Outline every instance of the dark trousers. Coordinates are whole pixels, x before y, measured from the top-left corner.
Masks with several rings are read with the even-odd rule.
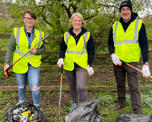
[[[125,100],[126,90],[125,86],[126,76],[127,76],[128,85],[130,93],[131,99],[131,105],[133,110],[138,112],[139,114],[141,111],[141,99],[140,94],[138,90],[138,75],[136,70],[128,66],[124,63],[123,62],[122,66],[115,66],[114,64],[114,72],[116,80],[117,85],[118,101],[120,103],[125,104]],[[131,62],[133,63],[128,63],[130,64],[136,67],[137,67],[137,62]]]
[[[87,74],[86,70],[78,66],[72,71],[67,71],[66,69],[66,75],[69,82],[70,87],[70,91],[73,101],[73,103],[84,102],[86,101],[86,93],[85,88],[87,76]],[[78,94],[79,96],[79,102],[78,99]]]

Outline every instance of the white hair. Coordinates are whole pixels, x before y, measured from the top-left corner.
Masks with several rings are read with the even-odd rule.
[[[86,22],[85,22],[83,17],[82,14],[78,13],[73,13],[69,21],[71,27],[72,25],[72,21],[75,16],[77,16],[81,18],[82,22],[82,26],[85,26],[86,24]]]

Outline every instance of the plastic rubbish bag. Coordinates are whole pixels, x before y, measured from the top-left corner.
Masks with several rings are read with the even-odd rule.
[[[18,104],[14,106],[9,107],[6,111],[6,112],[3,122],[45,122],[45,119],[43,111],[39,108],[34,106],[33,104],[27,103],[20,103],[22,104]]]
[[[63,121],[68,122],[102,122],[102,118],[97,108],[97,103],[98,105],[99,101],[98,99],[94,99],[88,102],[85,102],[78,105],[76,106],[78,107],[76,107],[65,116],[65,120]]]
[[[152,114],[148,115],[138,114],[120,114],[122,115],[118,116],[116,122],[152,122]]]

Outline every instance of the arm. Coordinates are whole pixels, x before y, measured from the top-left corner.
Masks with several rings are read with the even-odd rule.
[[[14,34],[12,34],[9,40],[8,44],[8,48],[5,56],[5,60],[4,64],[10,64],[8,65],[12,64],[13,56],[13,52],[15,51],[16,47],[16,40],[14,36]]]
[[[88,60],[88,65],[92,66],[90,65],[92,65],[95,53],[95,50],[94,41],[92,37],[92,36],[91,34],[87,44]]]
[[[143,23],[139,32],[139,43],[141,50],[143,61],[143,63],[148,62],[148,41],[146,31],[145,26]]]
[[[111,28],[109,33],[108,44],[109,53],[110,53],[112,60],[114,65],[120,65],[121,67],[122,63],[119,58],[119,57],[115,55],[115,50],[113,38],[113,29]]]
[[[64,58],[65,57],[65,53],[67,48],[67,45],[65,43],[64,38],[63,36],[60,44],[60,49],[59,58]]]
[[[142,74],[144,78],[147,78],[151,76],[150,70],[149,69],[149,65],[145,63],[148,62],[148,41],[146,31],[145,26],[142,22],[141,30],[140,28],[139,35],[139,43],[141,50],[143,60],[143,64],[144,64],[142,68],[142,70],[143,74]]]
[[[67,48],[67,47],[64,41],[64,37],[63,37],[60,44],[60,49],[59,58],[57,62],[58,66],[61,68],[63,65],[64,67],[64,59],[63,59],[65,56],[65,52]]]
[[[109,33],[108,42],[108,49],[110,54],[114,53],[115,49],[114,47],[113,36],[113,29],[111,28]]]

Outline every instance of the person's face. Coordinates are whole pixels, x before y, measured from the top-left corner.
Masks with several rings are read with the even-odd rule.
[[[131,10],[127,7],[123,6],[125,7],[122,7],[121,12],[121,16],[125,22],[128,22],[131,18]]]
[[[24,16],[24,23],[25,27],[32,28],[35,24],[36,20],[29,15],[31,14],[26,13]]]
[[[72,24],[73,29],[78,29],[76,30],[81,29],[82,25],[82,21],[80,17],[78,16],[74,16],[74,17],[71,24]]]

